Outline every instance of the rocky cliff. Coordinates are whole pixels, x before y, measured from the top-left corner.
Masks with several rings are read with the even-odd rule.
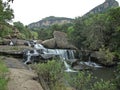
[[[119,5],[117,1],[115,0],[104,0],[106,1],[102,4],[101,4],[94,8],[84,15],[85,16],[87,16],[93,14],[102,13],[106,11],[111,8],[116,7],[120,6]]]
[[[43,18],[43,19],[37,22],[29,24],[28,27],[31,28],[41,28],[48,27],[55,24],[60,24],[71,23],[73,19],[69,18],[59,17],[50,16],[50,17]]]
[[[55,24],[61,24],[70,23],[74,20],[70,18],[58,17],[51,16],[49,17],[43,18],[43,19],[37,22],[32,23],[27,26],[30,28],[41,28],[48,27]],[[105,2],[99,5],[91,10],[82,17],[85,17],[92,14],[102,13],[106,11],[111,8],[116,7],[120,6],[119,5],[117,1],[115,0],[105,0]]]

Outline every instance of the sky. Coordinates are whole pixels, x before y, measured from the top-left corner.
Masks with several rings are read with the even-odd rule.
[[[51,16],[62,17],[73,18],[84,15],[86,13],[98,5],[103,3],[106,0],[14,0],[14,1],[11,5],[11,7],[14,11],[15,19],[14,17],[13,22],[15,22],[19,21],[25,25],[27,25],[31,23],[36,22],[46,17]],[[120,4],[120,0],[115,0],[118,1]]]

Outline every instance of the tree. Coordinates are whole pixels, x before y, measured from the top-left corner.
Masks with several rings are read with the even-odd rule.
[[[116,7],[118,8],[114,8],[112,9],[107,13],[109,17],[108,21],[109,21],[110,30],[112,31],[111,35],[110,36],[110,40],[109,47],[112,48],[113,52],[114,50],[120,57],[120,46],[119,48],[120,44],[120,7]]]
[[[85,31],[85,29],[84,18],[80,17],[79,17],[75,19],[73,23],[73,28],[74,28],[71,34],[72,40],[71,41],[79,48],[80,48],[84,45],[83,44],[82,42],[85,40],[85,36],[83,32]]]
[[[21,34],[20,38],[24,39],[28,39],[32,38],[32,35],[36,35],[36,34],[32,34],[30,30],[25,26],[22,24],[24,23],[22,23],[18,21],[19,22],[14,22],[14,27],[16,27],[19,31]],[[34,37],[37,38],[36,36]]]
[[[87,45],[89,49],[93,49],[91,50],[97,49],[97,50],[104,45],[106,45],[106,41],[108,41],[108,35],[105,33],[107,33],[108,25],[107,18],[106,14],[96,14],[98,15],[93,15],[93,16],[88,18],[86,21],[87,32],[85,32],[86,38],[85,45]]]
[[[9,21],[14,18],[13,11],[10,7],[10,6],[8,2],[4,2],[1,0],[0,1],[0,22],[4,23],[8,21]]]

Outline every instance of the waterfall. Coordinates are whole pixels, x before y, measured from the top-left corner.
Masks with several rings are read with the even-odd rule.
[[[28,64],[26,63],[33,61],[31,60],[32,58],[30,57],[35,56],[39,56],[40,55],[47,58],[47,57],[55,55],[59,56],[61,60],[64,64],[66,68],[66,70],[64,71],[69,72],[78,72],[71,69],[69,68],[71,68],[69,64],[68,66],[68,62],[67,64],[66,60],[72,59],[76,58],[74,56],[74,50],[60,49],[48,49],[43,46],[44,45],[34,43],[34,48],[36,48],[32,51],[34,52],[32,53],[29,51],[26,53],[27,59],[24,63],[24,64]],[[43,52],[41,53],[36,51],[39,50]],[[28,41],[28,45],[31,46],[29,42]]]
[[[28,46],[31,47],[31,45],[29,41],[27,41]]]
[[[91,55],[89,55],[88,62],[85,62],[85,64],[91,67],[100,68],[101,68],[103,67],[93,62],[91,62]]]
[[[12,41],[10,41],[10,46],[13,46],[14,45]]]
[[[69,66],[65,60],[64,59],[64,64],[66,68],[65,72],[79,72],[71,69],[70,68],[70,64]]]
[[[26,53],[27,57],[27,60],[23,63],[26,64],[31,61],[31,55],[30,51],[27,51],[27,55]]]
[[[32,50],[32,52],[28,51],[27,50],[26,57],[27,55],[27,60],[23,63],[26,64],[32,61],[31,59],[32,55],[34,57],[39,56],[39,54],[36,49]],[[33,59],[33,61],[34,61],[34,60]]]

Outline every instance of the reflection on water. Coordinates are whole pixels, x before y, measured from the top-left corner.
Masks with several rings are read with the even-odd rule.
[[[93,76],[97,77],[97,81],[98,80],[102,79],[106,81],[108,80],[111,80],[115,78],[115,73],[116,67],[113,67],[109,68],[104,68],[93,70],[89,71],[91,72]]]

